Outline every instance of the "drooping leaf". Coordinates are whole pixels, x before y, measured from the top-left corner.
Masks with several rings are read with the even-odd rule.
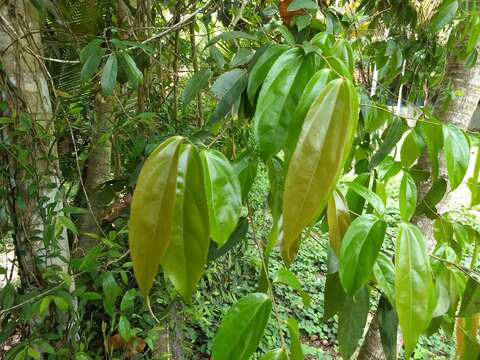
[[[454,125],[449,124],[443,127],[444,147],[445,158],[448,176],[451,190],[453,190],[459,186],[465,176],[468,166],[470,155],[470,147],[467,139],[463,132]]]
[[[128,53],[124,52],[120,52],[119,57],[120,63],[127,76],[129,81],[131,82],[134,87],[137,87],[138,85],[143,83],[143,74],[137,66],[137,65],[133,59]]]
[[[378,150],[372,157],[369,166],[370,170],[374,169],[377,165],[381,163],[386,156],[393,150],[401,138],[407,127],[401,119],[396,116],[385,131],[383,137],[383,141],[380,145]]]
[[[238,49],[238,50],[235,54],[230,63],[230,68],[241,66],[246,64],[251,60],[254,55],[254,51],[253,50],[249,48],[242,47]]]
[[[221,153],[215,150],[202,151],[201,155],[208,208],[210,235],[213,240],[220,246],[224,244],[236,227],[240,214],[242,206],[240,184],[232,166],[226,157]]]
[[[379,253],[377,260],[373,267],[373,272],[375,276],[378,286],[391,304],[395,302],[395,268],[393,263],[389,257],[382,253]]]
[[[179,150],[182,138],[177,136],[167,140],[156,148],[146,160],[138,177],[132,200],[129,224],[129,244],[135,277],[142,293],[146,298],[150,289],[162,258],[170,242],[175,210],[176,185]]]
[[[362,213],[365,203],[365,199],[350,187],[349,188],[346,195],[347,204],[349,209],[351,213],[352,218],[354,218]],[[370,182],[370,173],[364,173],[359,175],[352,181],[359,184],[364,187],[368,187]]]
[[[353,296],[347,295],[340,309],[338,321],[338,333],[337,337],[341,355],[346,359],[350,358],[354,353],[363,334],[369,309],[369,295],[367,287],[363,287]]]
[[[303,360],[304,356],[300,339],[300,333],[297,321],[293,318],[288,318],[287,323],[290,335],[290,360]]]
[[[480,313],[480,283],[471,277],[468,280],[465,290],[463,293],[461,305],[457,316],[462,317],[468,317]]]
[[[347,203],[341,192],[337,190],[334,190],[328,202],[327,211],[327,215],[329,230],[329,234],[330,246],[334,251],[337,256],[339,256],[341,245],[342,239],[352,220],[349,211]]]
[[[417,208],[415,215],[417,216],[425,214],[430,218],[434,218],[438,216],[436,212],[435,206],[442,200],[446,192],[447,188],[447,184],[446,180],[442,178],[439,178],[435,181],[434,181],[431,187],[420,204]]]
[[[281,245],[282,258],[289,264],[293,259],[299,246],[298,240],[303,229],[314,221],[324,209],[340,175],[347,155],[351,148],[358,118],[358,99],[352,84],[342,78],[330,82],[319,95],[311,107],[306,117],[299,139],[288,168],[283,199],[283,237]]]
[[[240,186],[241,186],[242,202],[245,202],[247,198],[256,176],[258,167],[258,159],[254,155],[247,153],[243,153],[240,157],[236,159],[233,165],[234,170],[239,180]]]
[[[314,54],[304,55],[302,50],[298,48],[293,48],[283,53],[274,63],[267,75],[259,95],[255,115],[255,135],[259,151],[264,158],[268,158],[274,155],[282,149],[286,144],[289,128],[292,123],[296,106],[297,106],[301,92],[313,73],[315,68]]]
[[[418,132],[414,128],[406,137],[402,145],[400,153],[401,161],[404,167],[408,167],[412,166],[415,161],[420,157],[425,146],[425,144],[422,138]]]
[[[255,351],[262,338],[264,330],[270,316],[272,305],[271,299],[265,293],[254,293],[244,297],[231,306],[223,318],[213,341],[212,356],[212,360],[248,360]]]
[[[425,142],[427,147],[430,166],[431,166],[431,170],[432,178],[434,181],[438,179],[439,171],[439,161],[438,157],[440,151],[443,146],[443,140],[442,125],[441,121],[434,117],[429,116],[424,118],[420,119],[420,125],[424,135]]]
[[[170,243],[162,259],[161,264],[167,277],[186,301],[190,302],[195,288],[203,273],[207,259],[210,238],[209,233],[209,220],[207,202],[205,194],[201,160],[197,151],[192,145],[185,145],[179,156],[176,189],[176,208]]]
[[[98,38],[94,38],[96,39],[91,40],[86,46],[82,48],[79,55],[80,61],[82,64],[86,62],[86,60],[96,53],[100,47],[100,46],[103,42],[103,39]]]
[[[101,62],[102,58],[106,51],[106,49],[98,46],[93,49],[91,54],[83,63],[80,74],[80,79],[83,81],[88,81],[97,70]]]
[[[254,99],[258,89],[260,88],[273,64],[281,54],[282,54],[287,50],[287,46],[277,44],[273,44],[262,54],[255,64],[250,72],[248,80],[247,91],[249,101],[253,106]]]
[[[324,315],[323,320],[325,321],[329,319],[339,312],[343,304],[344,300],[347,296],[340,282],[339,276],[338,272],[328,274],[325,282],[324,301]]]
[[[220,34],[211,39],[206,45],[206,47],[208,47],[220,41],[229,41],[239,39],[243,39],[255,41],[257,38],[255,35],[246,33],[241,31],[227,31]]]
[[[117,299],[120,295],[121,290],[115,278],[111,272],[107,272],[103,277],[102,282],[102,287],[104,295],[104,299],[103,303],[105,311],[111,316],[113,316],[115,309],[115,304]]]
[[[431,319],[434,305],[434,288],[425,241],[420,231],[414,224],[403,223],[400,225],[396,243],[395,264],[395,287],[396,309],[398,314],[400,326],[403,334],[406,356],[409,357],[413,351],[419,337],[426,329]]]
[[[354,68],[353,51],[350,44],[346,39],[340,39],[335,42],[334,46],[331,50],[332,55],[336,57],[342,61],[347,67],[350,74],[353,74]]]
[[[389,301],[383,295],[380,299],[379,304],[377,309],[379,328],[380,335],[383,349],[387,360],[393,360],[397,359],[397,340],[398,322],[398,318],[395,310]]]
[[[116,82],[118,66],[117,63],[117,56],[113,53],[110,54],[106,63],[102,71],[101,81],[101,85],[102,91],[104,95],[108,96],[112,95]]]
[[[312,104],[329,81],[331,77],[331,71],[328,69],[322,69],[314,74],[305,87],[295,110],[295,113],[290,128],[287,139],[286,149],[287,159],[287,163],[294,151],[300,134],[305,117]]]
[[[404,172],[401,182],[399,194],[399,204],[400,216],[405,222],[409,222],[415,211],[417,202],[417,188],[414,180],[408,172]]]
[[[189,103],[199,95],[202,90],[206,88],[212,75],[211,69],[202,69],[196,73],[187,81],[184,89],[182,95],[182,99],[183,107],[186,108]]]
[[[384,239],[386,228],[386,223],[375,216],[370,214],[366,214],[355,219],[348,228],[343,238],[340,251],[339,262],[339,274],[342,285],[348,294],[352,295],[367,283]]]

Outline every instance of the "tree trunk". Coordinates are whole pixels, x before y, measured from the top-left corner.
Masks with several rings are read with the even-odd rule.
[[[59,233],[55,233],[55,220],[62,216],[63,198],[54,132],[53,116],[48,84],[49,75],[41,58],[42,48],[39,23],[36,11],[29,1],[15,0],[6,0],[0,6],[0,49],[2,68],[2,98],[8,103],[8,108],[4,115],[9,116],[15,112],[17,116],[13,125],[3,130],[3,139],[10,149],[9,156],[11,179],[10,178],[15,243],[22,285],[26,287],[42,287],[46,285],[42,270],[48,267],[57,266],[63,272],[67,272],[70,255],[67,233],[64,226]]]
[[[101,219],[105,213],[103,205],[96,195],[99,186],[111,179],[111,164],[112,144],[109,135],[111,131],[113,121],[114,97],[103,97],[99,92],[95,99],[94,110],[95,116],[93,125],[89,156],[87,161],[86,175],[84,184],[89,204],[87,213],[81,216],[77,225],[80,234],[79,238],[78,251],[79,255],[91,248],[97,243],[96,237],[88,235],[98,233]]]
[[[378,312],[376,311],[371,321],[367,332],[365,336],[365,340],[360,350],[357,360],[385,360],[386,358],[383,349],[380,335],[379,331]]]

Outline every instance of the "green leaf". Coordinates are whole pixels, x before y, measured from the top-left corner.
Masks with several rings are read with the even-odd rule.
[[[183,91],[181,100],[185,109],[189,103],[199,95],[204,88],[206,88],[212,75],[211,69],[202,69],[189,78],[189,79],[186,83],[185,87]]]
[[[329,239],[331,248],[332,248],[337,256],[339,256],[342,239],[352,220],[349,211],[347,203],[341,192],[337,190],[334,190],[328,202],[327,209],[327,217],[329,229]]]
[[[248,63],[252,58],[254,56],[254,52],[253,50],[249,48],[245,48],[241,47],[235,54],[230,63],[230,67],[232,68],[244,65]]]
[[[425,214],[430,218],[434,218],[438,216],[436,212],[435,206],[442,200],[446,192],[447,188],[447,184],[446,180],[442,178],[439,178],[435,181],[434,181],[431,187],[420,204],[417,208],[415,215],[418,216]]]
[[[261,340],[267,323],[270,316],[272,305],[271,299],[265,293],[255,293],[246,296],[235,303],[227,312],[223,318],[213,341],[212,356],[212,360],[248,360],[252,356]]]
[[[398,237],[396,242],[395,265],[395,287],[396,309],[398,314],[400,326],[403,334],[406,355],[407,359],[412,353],[419,337],[426,329],[431,319],[434,305],[435,295],[429,260],[427,253],[425,241],[420,231],[414,224],[402,223],[399,227]]]
[[[398,322],[398,318],[395,310],[389,301],[383,296],[379,299],[379,304],[377,309],[379,329],[382,345],[385,354],[386,360],[393,360],[397,359],[397,342]]]
[[[241,243],[241,241],[245,239],[248,231],[248,220],[246,217],[242,217],[239,221],[237,226],[227,241],[224,245],[220,247],[214,242],[210,242],[210,245],[208,255],[208,261],[213,261],[221,257]]]
[[[105,48],[97,47],[90,57],[88,57],[84,63],[81,69],[80,76],[81,81],[85,81],[89,80],[96,71],[101,63],[102,57],[105,54],[106,50]]]
[[[113,94],[113,91],[116,83],[117,73],[118,68],[116,55],[114,53],[110,54],[106,63],[103,69],[101,79],[101,85],[102,91],[105,96],[109,96]]]
[[[351,213],[351,217],[354,218],[358,215],[362,214],[364,207],[365,203],[365,199],[354,191],[350,186],[346,195],[347,204],[349,209]],[[357,176],[353,181],[358,184],[365,187],[369,186],[370,180],[370,173],[364,173]]]
[[[80,61],[83,64],[93,55],[97,52],[103,42],[103,40],[99,38],[96,38],[92,40],[81,50],[79,55]]]
[[[338,333],[337,338],[341,355],[346,359],[350,358],[356,350],[359,341],[362,337],[366,322],[369,309],[369,295],[367,287],[363,287],[353,296],[349,296],[347,295],[339,312],[338,325]]]
[[[348,182],[346,183],[349,187],[349,188],[359,195],[372,205],[375,210],[380,216],[384,214],[385,210],[385,206],[381,198],[371,190],[357,182]]]
[[[480,283],[471,277],[469,277],[465,290],[462,296],[462,300],[459,311],[457,317],[468,317],[480,313]]]
[[[438,179],[439,171],[439,161],[438,156],[440,151],[443,146],[443,140],[442,125],[441,121],[434,117],[429,116],[420,120],[420,125],[422,130],[424,134],[424,137],[428,152],[429,161],[431,168],[432,178],[434,181]]]
[[[314,74],[304,88],[298,104],[296,108],[292,123],[291,123],[287,138],[286,150],[288,162],[294,151],[306,116],[312,104],[318,96],[318,95],[331,79],[331,69],[322,69]]]
[[[328,274],[325,282],[324,301],[324,312],[323,322],[329,319],[339,312],[347,295],[342,286],[340,281],[338,272]]]
[[[252,154],[244,153],[240,157],[236,159],[233,165],[234,170],[239,180],[241,188],[242,199],[243,204],[247,199],[247,198],[256,176],[258,167],[258,161],[257,157]]]
[[[273,350],[267,353],[260,358],[260,360],[288,360],[285,350],[281,349],[276,349],[278,350]]]
[[[207,127],[210,128],[218,122],[227,116],[232,109],[234,104],[238,102],[247,84],[248,79],[248,75],[245,70],[235,69],[240,71],[234,75],[238,75],[233,83],[228,84],[229,87],[222,88],[214,91],[220,92],[227,88],[223,94],[221,98],[213,112],[207,124]],[[214,86],[219,83],[215,82]],[[219,85],[216,86],[220,87]]]
[[[395,268],[393,263],[389,257],[383,253],[379,253],[377,260],[373,267],[373,272],[379,288],[380,288],[391,304],[395,302]]]
[[[402,145],[400,153],[401,163],[402,161],[403,166],[407,168],[413,165],[415,161],[419,158],[423,151],[425,144],[422,138],[415,129],[407,135]]]
[[[104,299],[103,304],[106,312],[112,317],[115,311],[115,306],[116,300],[120,295],[120,288],[117,283],[112,273],[108,271],[103,277],[102,282],[102,286],[104,295]]]
[[[429,28],[431,32],[437,32],[441,29],[448,24],[453,21],[457,12],[459,5],[458,1],[452,0],[444,1],[432,17]]]
[[[175,288],[187,302],[191,301],[192,295],[202,275],[206,265],[210,239],[209,234],[209,220],[202,165],[198,151],[191,145],[185,145],[180,154],[178,162],[178,169],[176,189],[175,214],[170,243],[161,261],[166,277],[171,281]]]
[[[293,318],[288,318],[287,323],[290,335],[290,360],[303,360],[304,356],[300,339],[300,334],[299,327],[297,321]]]
[[[119,59],[123,69],[125,72],[129,80],[135,88],[136,87],[143,82],[143,74],[138,68],[134,60],[128,53],[124,52],[119,52]]]
[[[120,307],[121,312],[125,315],[129,315],[129,316],[133,313],[134,309],[134,302],[136,298],[137,294],[137,290],[135,289],[129,289],[124,295],[121,302]]]
[[[143,295],[147,297],[162,258],[170,242],[175,212],[175,200],[179,149],[183,138],[177,136],[168,139],[156,148],[146,160],[140,172],[132,199],[129,226],[129,244],[135,277]]]
[[[301,296],[304,303],[305,307],[309,307],[311,302],[310,296],[304,291],[300,282],[296,276],[290,271],[287,268],[283,267],[277,270],[277,272],[273,280],[274,283],[281,283],[289,286],[297,292]]]
[[[248,80],[247,91],[249,101],[253,106],[254,102],[254,99],[258,89],[260,88],[273,64],[277,59],[280,55],[284,53],[288,47],[284,45],[273,44],[262,54],[253,67],[250,72]]]
[[[350,74],[353,74],[354,68],[353,51],[350,44],[346,39],[340,39],[336,41],[334,46],[331,50],[332,55],[338,58],[342,63],[346,65]]]
[[[355,219],[348,228],[343,238],[339,258],[339,274],[342,285],[349,295],[353,295],[359,289],[365,285],[368,281],[385,236],[386,227],[386,223],[373,215],[367,214]]]
[[[287,9],[290,13],[291,12],[302,9],[310,9],[314,10],[318,9],[318,5],[314,1],[310,0],[294,0],[288,5]]]
[[[131,326],[128,320],[125,316],[121,315],[119,321],[118,328],[120,336],[126,341],[129,341],[132,336],[133,336]]]
[[[221,34],[216,36],[209,41],[205,46],[208,47],[220,41],[229,41],[239,39],[244,39],[254,41],[258,40],[257,36],[240,31],[226,31]]]
[[[475,162],[474,170],[471,178],[469,178],[467,184],[470,190],[471,194],[470,208],[471,207],[480,204],[480,177],[479,179],[480,173],[480,151],[477,150],[477,154]]]
[[[314,54],[304,55],[302,50],[298,48],[293,48],[282,54],[274,63],[267,75],[258,97],[256,110],[254,118],[255,124],[255,135],[259,151],[264,158],[268,158],[274,155],[284,148],[287,142],[288,132],[293,121],[295,109],[298,103],[302,90],[310,79],[314,72],[315,68],[315,61]]]
[[[402,219],[406,222],[410,221],[415,211],[417,202],[417,190],[415,182],[411,175],[405,171],[401,181],[399,193],[399,205],[400,215]]]
[[[200,153],[202,162],[205,189],[208,207],[210,235],[215,242],[221,246],[225,243],[236,227],[242,209],[240,184],[231,164],[223,154],[215,150],[207,150]]]
[[[314,222],[324,209],[342,171],[346,157],[349,153],[351,148],[358,118],[358,99],[352,84],[342,78],[330,82],[322,91],[312,105],[306,117],[299,139],[288,168],[283,199],[283,240],[281,244],[282,257],[287,264],[291,263],[298,249],[300,235],[304,228]]]
[[[401,119],[395,116],[394,118],[388,127],[385,131],[383,135],[383,141],[380,145],[376,153],[372,157],[369,166],[370,170],[374,169],[377,165],[381,163],[386,156],[390,154],[400,140],[407,127]]]
[[[451,190],[453,190],[459,186],[465,176],[468,167],[470,155],[470,149],[468,141],[463,132],[454,125],[449,124],[443,127],[444,147],[445,158],[448,176]]]

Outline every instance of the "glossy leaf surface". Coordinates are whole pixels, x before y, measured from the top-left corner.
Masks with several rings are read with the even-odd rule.
[[[448,176],[451,190],[453,190],[459,186],[465,176],[468,166],[470,155],[470,149],[468,141],[466,137],[462,131],[453,125],[449,124],[443,127],[444,147],[445,158]]]
[[[410,221],[415,211],[417,202],[417,188],[414,180],[411,175],[407,172],[405,172],[402,178],[400,186],[399,197],[399,205],[400,215],[402,219],[406,222]]]
[[[340,191],[334,189],[328,202],[327,211],[327,215],[329,230],[329,234],[330,246],[334,251],[337,256],[339,256],[341,245],[342,239],[352,220],[349,211],[347,203]]]
[[[162,258],[170,242],[175,210],[176,187],[179,150],[182,139],[181,137],[172,137],[157,147],[146,160],[138,177],[132,200],[129,224],[129,244],[135,277],[142,293],[146,298],[150,289]]]

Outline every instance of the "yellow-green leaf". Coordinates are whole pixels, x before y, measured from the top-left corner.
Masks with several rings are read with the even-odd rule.
[[[350,150],[358,118],[358,98],[353,87],[346,79],[337,79],[330,82],[319,95],[312,105],[307,115],[296,147],[291,159],[286,177],[283,201],[283,226],[284,234],[281,245],[282,257],[286,263],[291,263],[297,251],[299,238],[304,228],[313,222],[325,207],[329,197],[342,171],[346,157]]]
[[[203,273],[207,259],[209,244],[209,223],[207,203],[205,194],[201,161],[197,150],[191,145],[186,145],[180,154],[179,158],[176,191],[176,204],[175,217],[172,230],[171,241],[161,262],[166,275],[177,290],[187,302],[191,301],[192,294]]]
[[[328,202],[327,211],[327,215],[329,230],[329,235],[330,245],[334,251],[337,257],[339,256],[342,238],[345,233],[351,222],[351,218],[346,200],[340,191],[334,190]]]
[[[429,259],[427,253],[425,241],[420,231],[415,225],[403,222],[400,226],[396,243],[395,266],[395,287],[396,307],[403,336],[406,354],[406,358],[409,358],[413,351],[419,337],[427,328],[431,319],[435,301],[434,297],[435,293]]]
[[[152,285],[161,260],[170,242],[175,210],[176,187],[179,150],[182,138],[177,136],[168,139],[154,150],[145,162],[139,175],[132,200],[129,224],[129,244],[135,277],[142,293],[146,298]]]

